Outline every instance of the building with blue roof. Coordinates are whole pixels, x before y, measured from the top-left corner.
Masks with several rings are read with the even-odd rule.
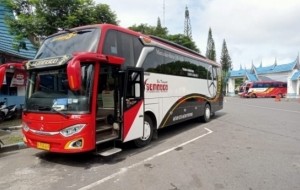
[[[20,46],[20,44],[15,44],[14,40],[14,36],[10,34],[9,29],[5,22],[5,18],[8,17],[14,17],[12,10],[10,10],[3,5],[0,4],[0,51],[1,63],[8,62],[15,62],[33,59],[35,55],[37,50],[31,42],[27,39],[25,39],[22,43],[22,48],[15,49],[17,48],[14,48]]]
[[[16,44],[14,40],[15,36],[10,34],[8,26],[5,22],[5,18],[10,17],[14,17],[13,11],[7,8],[7,7],[0,3],[0,65],[4,63],[22,62],[28,60],[33,59],[35,55],[37,50],[31,42],[27,39],[23,40],[20,44]],[[17,104],[18,106],[24,103],[25,95],[25,86],[17,86],[11,87],[10,83],[11,83],[14,73],[12,70],[8,70],[6,74],[4,83],[0,90],[0,101],[6,101],[6,104],[10,105],[13,104]]]
[[[258,81],[278,81],[287,82],[288,86],[288,92],[287,97],[300,97],[300,70],[299,55],[295,60],[289,63],[283,64],[278,65],[276,60],[274,64],[268,66],[264,66],[263,67],[261,63],[260,66],[256,67],[252,64],[251,69],[243,69],[241,66],[239,70],[232,70],[229,72],[229,76],[227,84],[227,94],[231,96],[235,95],[234,91],[236,87],[235,82],[236,79],[243,79],[243,81],[253,82]]]

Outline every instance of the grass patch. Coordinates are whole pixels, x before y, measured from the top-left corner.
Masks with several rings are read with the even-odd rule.
[[[7,128],[5,127],[17,126],[21,125],[22,121],[21,119],[13,119],[9,120],[6,120],[0,123],[0,127],[1,126],[0,128]]]
[[[16,143],[23,142],[23,135],[21,131],[21,129],[17,129],[19,130],[6,131],[0,130],[0,138],[2,142],[3,140],[4,145],[14,144]],[[2,129],[15,126],[20,126],[22,122],[22,120],[20,119],[13,119],[9,120],[6,120],[0,123],[0,129]]]
[[[19,143],[19,142],[23,142],[23,136],[20,132],[19,134],[14,134],[6,135],[2,137],[1,138],[1,139],[5,145]]]

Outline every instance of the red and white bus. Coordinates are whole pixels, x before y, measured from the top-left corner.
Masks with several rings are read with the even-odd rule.
[[[274,81],[258,81],[256,82],[247,82],[242,85],[240,89],[239,95],[242,97],[252,98],[261,97],[285,97],[287,93],[287,84],[286,82]]]
[[[102,147],[111,146],[108,150],[102,152],[101,155],[110,155],[121,150],[114,145],[116,141],[124,142],[133,141],[138,148],[147,145],[156,134],[158,129],[191,119],[200,118],[207,122],[214,113],[223,108],[223,99],[221,87],[221,69],[220,64],[214,62],[191,50],[156,37],[148,36],[117,26],[106,24],[74,28],[49,36],[43,43],[36,55],[35,59],[26,63],[25,68],[28,73],[28,78],[23,115],[23,125],[24,141],[28,146],[53,152],[68,153],[86,152]]]

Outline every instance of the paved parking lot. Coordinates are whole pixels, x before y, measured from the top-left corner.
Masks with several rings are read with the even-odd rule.
[[[285,189],[293,190],[300,189],[300,124],[300,103],[296,100],[284,100],[277,102],[272,98],[253,99],[225,98],[224,109],[216,114],[215,118],[207,124],[198,123],[193,121],[185,123],[160,131],[158,140],[154,141],[151,145],[143,149],[136,149],[129,146],[124,146],[124,151],[113,158],[108,160],[92,155],[70,155],[50,154],[46,152],[32,149],[26,149],[18,151],[0,154],[0,171],[4,171],[0,177],[0,189],[130,189],[156,189],[176,190],[192,189],[217,190],[224,189],[235,190],[276,189],[280,190]]]

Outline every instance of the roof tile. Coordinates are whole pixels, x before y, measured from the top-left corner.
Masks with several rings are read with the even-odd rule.
[[[5,17],[8,16],[13,17],[13,12],[2,5],[0,3],[0,52],[3,52],[8,53],[14,55],[18,57],[21,57],[25,59],[33,59],[36,53],[36,49],[31,42],[27,39],[23,40],[25,41],[27,50],[23,49],[17,50],[13,47],[14,37],[14,36],[10,34],[9,29],[4,20]]]

